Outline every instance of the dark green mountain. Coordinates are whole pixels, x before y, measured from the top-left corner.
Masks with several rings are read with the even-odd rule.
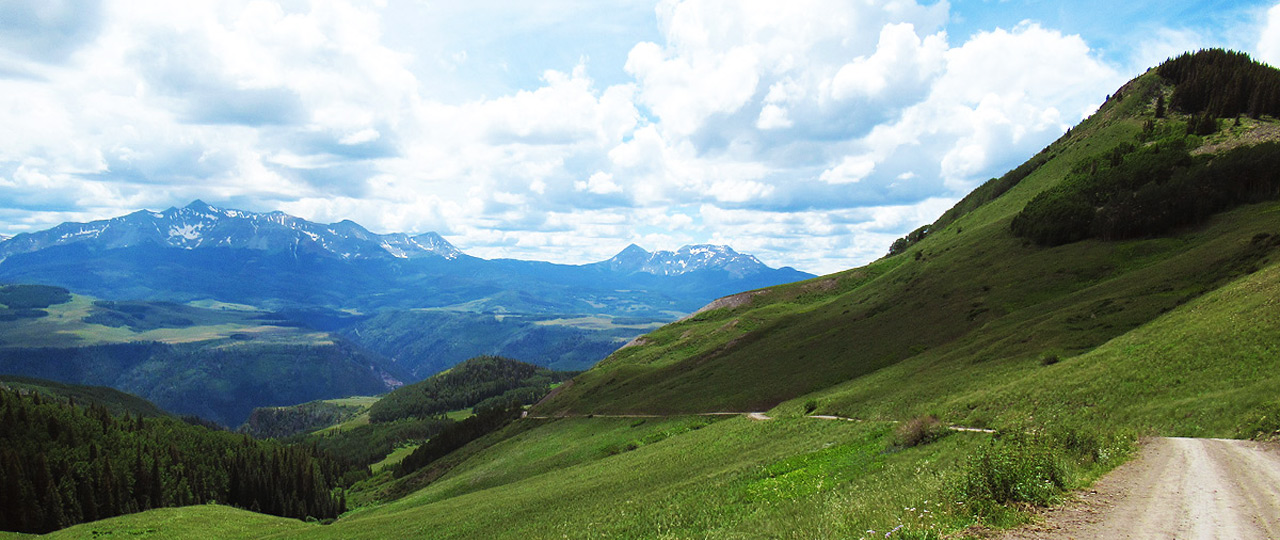
[[[0,530],[39,533],[48,532],[77,523],[155,508],[219,502],[288,517],[332,518],[345,510],[341,495],[333,492],[339,470],[334,462],[303,449],[258,442],[244,437],[188,424],[172,417],[115,415],[102,402],[140,408],[99,388],[75,387],[27,379],[20,386],[0,386],[0,504]],[[51,397],[38,386],[62,396],[92,396],[86,401]]]
[[[169,416],[169,413],[140,397],[108,387],[67,384],[44,379],[7,375],[0,375],[0,386],[19,393],[38,393],[51,399],[71,402],[83,406],[93,405],[104,408],[113,415],[129,415],[147,417]]]
[[[554,371],[535,365],[495,356],[484,356],[470,359],[423,381],[398,388],[374,404],[368,413],[372,422],[384,422],[407,418],[424,418],[443,414],[449,411],[474,407],[481,409],[509,403],[530,404],[537,402],[549,392],[551,385],[568,379],[574,373]]]

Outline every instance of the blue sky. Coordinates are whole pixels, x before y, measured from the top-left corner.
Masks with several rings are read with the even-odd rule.
[[[980,182],[1015,166],[1083,118],[1123,82],[1171,55],[1202,47],[1230,47],[1280,65],[1280,8],[1271,2],[1038,1],[660,0],[545,0],[540,2],[401,0],[58,1],[11,0],[0,9],[0,233],[11,234],[202,200],[218,205],[257,211],[280,210],[324,223],[350,218],[377,232],[438,232],[470,254],[578,263],[605,259],[631,243],[662,250],[690,243],[727,243],[768,263],[822,273],[857,266],[883,255],[892,240],[934,218]]]

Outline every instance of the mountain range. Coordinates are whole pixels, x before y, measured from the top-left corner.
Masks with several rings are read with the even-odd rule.
[[[434,232],[419,234],[376,234],[349,220],[328,224],[315,223],[280,212],[259,213],[214,207],[198,200],[187,205],[158,212],[142,210],[123,216],[86,223],[65,223],[47,230],[20,234],[0,243],[0,280],[58,285],[103,298],[188,301],[205,298],[268,307],[316,306],[367,311],[389,308],[445,308],[478,312],[596,314],[674,318],[725,294],[813,277],[791,268],[771,269],[753,256],[740,254],[727,246],[700,245],[650,253],[633,244],[609,260],[579,266],[505,259],[487,260],[467,255]]]

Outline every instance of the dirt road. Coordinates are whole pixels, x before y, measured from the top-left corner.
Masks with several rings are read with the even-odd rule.
[[[1042,523],[1016,530],[1001,537],[1006,540],[1039,539],[1061,540],[1110,539],[1280,539],[1280,449],[1249,441],[1210,439],[1161,438],[1148,441],[1138,458],[1120,467],[1094,485],[1094,489],[1074,502],[1049,512]]]

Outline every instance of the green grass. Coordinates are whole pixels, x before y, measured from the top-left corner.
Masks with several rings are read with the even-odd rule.
[[[380,396],[351,396],[351,397],[323,400],[324,402],[341,406],[350,406],[367,408],[380,399]]]
[[[902,523],[915,528],[944,525],[957,526],[955,514],[933,517],[953,508],[941,497],[958,478],[961,462],[989,437],[981,434],[959,434],[919,448],[887,453],[892,425],[797,419],[764,422],[737,418],[714,422],[704,418],[636,419],[595,418],[542,421],[547,424],[518,434],[479,453],[430,486],[394,503],[355,512],[328,527],[279,535],[285,537],[373,538],[395,536],[424,536],[436,538],[652,538],[656,537],[777,538],[842,537],[874,528],[884,532]]]
[[[941,414],[946,421],[977,426],[1014,425],[1034,417],[1038,422],[1077,425],[1107,425],[1163,435],[1228,437],[1242,435],[1241,429],[1277,401],[1271,390],[1280,385],[1280,345],[1274,337],[1280,334],[1280,264],[1273,264],[1195,299],[1082,355],[1063,352],[1058,362],[1047,366],[1035,355],[1008,358],[971,356],[958,359],[949,354],[925,354],[870,375],[787,403],[777,409],[779,414],[800,414],[804,401],[817,401],[819,412],[848,414],[868,418],[885,418],[927,413]],[[980,351],[991,344],[977,342],[968,349]]]
[[[962,399],[983,404],[970,414],[977,416],[1024,412],[1077,423],[1123,425],[1158,434],[1174,436],[1224,437],[1246,435],[1241,429],[1279,399],[1274,393],[1280,382],[1280,264],[1273,265],[1204,296],[1086,354],[1029,373],[1025,377]]]
[[[406,457],[419,447],[419,444],[410,444],[395,449],[382,460],[369,466],[371,471],[375,474],[387,468],[399,464]]]
[[[115,538],[165,539],[178,538],[200,540],[252,539],[288,531],[293,532],[317,530],[317,526],[296,520],[266,515],[219,505],[201,505],[184,507],[158,509],[136,514],[131,514],[70,527],[41,537],[57,540]]]
[[[459,409],[461,410],[456,410],[445,413],[445,417],[451,420],[456,421],[460,421],[475,415],[471,409]]]
[[[358,407],[361,409],[353,417],[340,423],[318,429],[312,432],[318,434],[336,431],[346,431],[360,426],[370,424],[368,410],[372,405],[380,399],[380,396],[353,396],[353,397],[324,400],[325,402],[337,405]]]

